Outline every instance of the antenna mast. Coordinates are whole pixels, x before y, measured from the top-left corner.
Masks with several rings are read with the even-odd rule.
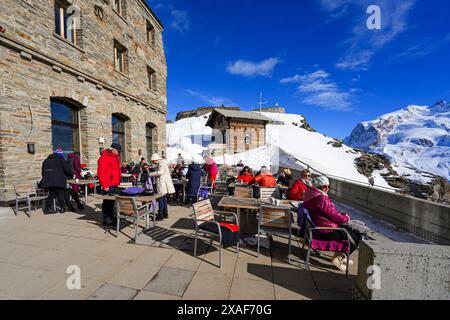
[[[264,93],[260,92],[260,101],[258,103],[260,106],[260,113],[262,113],[262,106],[268,103],[268,101],[264,101],[262,100],[263,98],[263,94]]]

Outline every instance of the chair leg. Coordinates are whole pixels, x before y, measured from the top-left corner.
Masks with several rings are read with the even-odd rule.
[[[291,234],[289,234],[288,247],[288,259],[290,265],[291,262]]]
[[[257,257],[259,257],[260,251],[260,233],[258,233],[257,238]]]
[[[116,237],[120,236],[119,235],[120,229],[120,216],[118,213],[117,218],[116,233]]]
[[[139,215],[137,215],[137,217],[135,221],[135,237],[134,239],[135,243],[136,243],[139,231],[139,225],[140,221],[139,219]]]
[[[197,251],[198,237],[198,233],[196,229],[195,233],[194,246],[194,257],[198,256],[197,255]]]
[[[348,278],[349,271],[349,267],[350,253],[349,252],[346,256],[348,257],[346,257],[347,261],[346,272],[346,277]]]
[[[15,213],[17,217],[18,214],[19,206],[19,202],[17,196],[16,198],[16,208]]]
[[[309,270],[309,265],[310,253],[311,249],[312,248],[308,247],[307,256],[305,262],[305,266],[306,270]]]
[[[28,196],[27,200],[28,206],[28,214],[30,218],[32,213],[31,210],[31,201]]]
[[[219,268],[222,268],[222,245],[221,238],[219,238]]]

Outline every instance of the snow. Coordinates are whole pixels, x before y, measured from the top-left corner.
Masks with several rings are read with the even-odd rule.
[[[430,182],[431,178],[430,173],[444,177],[450,181],[450,140],[449,136],[450,128],[450,103],[442,101],[432,106],[421,106],[411,105],[404,109],[384,115],[372,121],[364,122],[356,126],[352,133],[345,141],[349,145],[369,151],[386,155],[391,161],[395,170],[401,175],[409,175],[409,179],[424,183]]]
[[[320,133],[308,131],[300,127],[305,119],[299,114],[285,114],[264,112],[263,115],[282,124],[268,124],[266,133],[267,145],[262,147],[237,154],[217,157],[215,159],[218,164],[226,164],[231,165],[236,164],[240,161],[254,169],[259,169],[262,165],[280,167],[286,166],[298,169],[302,169],[308,166],[315,171],[326,175],[361,183],[368,185],[368,179],[357,171],[353,161],[361,155],[346,145],[337,148],[332,146],[334,140]],[[167,125],[167,135],[168,147],[167,156],[169,162],[175,162],[179,152],[188,162],[194,160],[202,163],[202,156],[211,140],[212,129],[204,126],[210,114],[200,116],[183,119]],[[377,185],[391,189],[377,171],[373,176]]]

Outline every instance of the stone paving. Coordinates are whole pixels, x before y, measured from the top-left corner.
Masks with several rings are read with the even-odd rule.
[[[258,258],[254,247],[241,248],[238,256],[234,247],[223,251],[223,267],[218,269],[218,252],[215,246],[209,248],[208,241],[200,242],[198,258],[193,256],[192,222],[188,216],[193,212],[189,207],[169,206],[170,217],[139,236],[137,243],[133,242],[134,230],[132,226],[124,226],[118,237],[112,232],[103,229],[100,224],[101,216],[99,202],[91,199],[86,210],[75,213],[45,215],[38,209],[30,218],[22,211],[16,217],[10,209],[0,208],[0,299],[121,299],[154,300],[165,299],[211,300],[226,299],[287,299],[291,300],[318,299],[351,299],[351,290],[357,271],[357,251],[352,258],[356,264],[350,268],[349,278],[331,265],[329,256],[312,256],[310,271],[304,269],[304,253],[298,241],[294,241],[293,260],[289,265],[287,258],[287,240],[274,235],[270,250],[263,248]],[[66,282],[70,275],[65,272],[70,265],[78,265],[81,270],[81,290],[67,290]]]

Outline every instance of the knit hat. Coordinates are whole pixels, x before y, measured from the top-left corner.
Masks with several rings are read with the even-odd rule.
[[[329,186],[330,184],[329,179],[325,176],[320,176],[313,179],[312,182],[314,186],[314,187],[319,188],[323,186]]]
[[[54,152],[56,154],[63,155],[63,152],[62,147],[58,147]]]
[[[119,152],[121,152],[122,147],[121,146],[119,143],[112,143],[111,148],[115,149]]]

